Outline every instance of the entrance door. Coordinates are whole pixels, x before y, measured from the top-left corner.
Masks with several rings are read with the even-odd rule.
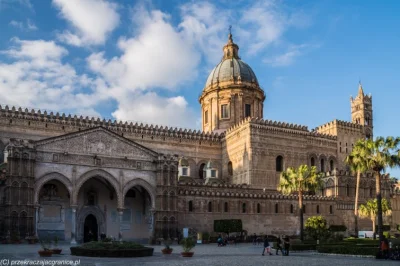
[[[85,218],[84,227],[84,242],[97,241],[98,239],[98,227],[97,220],[95,216],[91,214],[90,214]]]

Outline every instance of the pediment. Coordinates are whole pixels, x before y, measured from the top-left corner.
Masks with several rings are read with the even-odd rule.
[[[156,159],[158,154],[154,151],[143,146],[135,142],[125,138],[109,130],[102,127],[97,127],[81,131],[37,141],[35,144],[36,150],[46,152],[51,152],[86,155],[95,155],[115,157],[125,157],[146,160],[152,160]]]

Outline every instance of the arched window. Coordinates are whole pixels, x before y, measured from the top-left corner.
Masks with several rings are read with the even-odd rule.
[[[28,192],[29,194],[28,188],[28,184],[25,182],[24,181],[21,185],[21,204],[28,204],[29,195]]]
[[[330,214],[333,214],[333,206],[331,204],[329,210]]]
[[[167,191],[164,191],[164,195],[162,199],[163,206],[163,210],[168,210],[168,195]]]
[[[224,212],[228,212],[229,210],[228,202],[225,202],[224,205]]]
[[[314,157],[311,157],[311,166],[315,166],[315,161]]]
[[[228,173],[231,177],[233,174],[233,170],[232,163],[230,160],[228,163]]]
[[[321,172],[325,172],[325,163],[324,159],[321,159]]]
[[[257,203],[257,213],[261,213],[261,208],[260,203]]]
[[[189,201],[189,207],[188,205],[189,209],[189,212],[193,212],[193,202],[191,201]]]
[[[275,213],[279,213],[279,206],[277,202],[275,205]]]
[[[276,171],[279,172],[283,171],[283,157],[281,156],[277,156],[276,159]]]
[[[212,212],[212,202],[209,202],[208,205],[208,212]]]
[[[166,186],[168,185],[168,167],[165,165],[163,168],[163,185]]]
[[[19,200],[19,184],[18,182],[14,182],[12,183],[11,194],[11,200],[13,203],[14,204],[18,204]]]
[[[243,203],[242,206],[242,213],[246,213],[246,203]]]
[[[321,213],[320,212],[319,207],[319,205],[317,205],[316,210],[317,210],[317,214]]]
[[[302,207],[303,211],[304,215],[306,212],[306,205],[303,205],[303,209]]]
[[[290,206],[290,213],[293,213],[294,211],[294,207],[292,203]]]
[[[350,188],[348,184],[346,186],[346,196],[348,196],[349,198],[350,194]]]
[[[175,185],[175,180],[178,178],[175,175],[175,168],[172,166],[170,166],[170,184],[171,186]],[[186,170],[187,172],[187,167]],[[186,174],[187,176],[187,173]]]
[[[205,177],[205,170],[204,172],[205,163],[202,163],[199,168],[199,177],[200,179],[204,179]]]
[[[370,188],[370,197],[373,197],[373,188]]]
[[[333,171],[334,169],[334,161],[332,160],[330,160],[330,171]]]
[[[18,229],[18,213],[15,211],[14,210],[11,214],[11,233],[15,233]]]

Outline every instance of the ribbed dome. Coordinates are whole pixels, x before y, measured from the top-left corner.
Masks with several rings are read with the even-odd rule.
[[[254,83],[258,84],[258,80],[257,80],[256,76],[250,66],[241,60],[237,58],[228,58],[221,61],[211,72],[207,80],[205,87],[206,88],[212,84],[219,82],[232,81],[232,77],[235,82],[239,81],[244,82]]]

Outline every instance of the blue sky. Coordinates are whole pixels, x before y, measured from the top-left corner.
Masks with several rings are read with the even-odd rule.
[[[200,107],[197,100],[209,73],[222,57],[222,47],[227,40],[228,28],[231,24],[234,41],[240,46],[240,57],[253,68],[267,96],[264,106],[264,118],[306,125],[311,129],[337,118],[350,121],[350,95],[356,96],[359,79],[363,85],[364,91],[373,95],[375,136],[400,136],[400,120],[396,112],[400,91],[400,68],[399,1],[299,1],[188,1],[172,0],[168,1],[64,0],[0,0],[0,89],[2,97],[0,103],[101,117],[199,129]],[[400,177],[400,171],[396,170],[392,174]]]

